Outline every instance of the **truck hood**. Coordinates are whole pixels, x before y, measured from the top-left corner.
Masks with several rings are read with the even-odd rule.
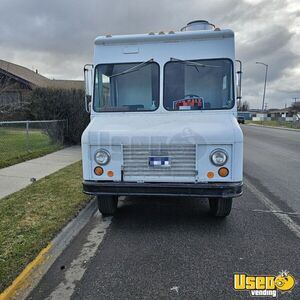
[[[228,144],[239,143],[243,141],[243,135],[241,130],[233,113],[213,113],[204,112],[199,114],[191,113],[188,116],[186,112],[172,113],[137,113],[115,114],[101,114],[94,116],[82,136],[82,143],[90,145],[151,144]]]

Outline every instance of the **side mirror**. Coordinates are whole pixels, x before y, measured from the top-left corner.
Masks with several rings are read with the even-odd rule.
[[[93,65],[91,64],[86,64],[84,67],[84,73],[85,91],[85,109],[89,114],[91,111],[91,104],[93,89]]]
[[[240,107],[242,96],[242,62],[240,60],[236,60],[236,61],[239,65],[239,69],[236,73],[237,75],[237,79],[236,90],[237,98],[236,96],[238,103],[238,107]]]

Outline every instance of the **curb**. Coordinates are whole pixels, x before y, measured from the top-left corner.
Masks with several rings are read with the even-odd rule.
[[[43,249],[40,252],[33,261],[29,263],[8,288],[5,289],[0,295],[0,300],[16,299],[17,300],[25,299],[38,284],[44,275],[49,269],[55,261],[66,248],[77,234],[83,229],[97,210],[95,198],[88,203],[86,207],[82,209],[78,215],[66,225],[52,241]]]
[[[279,127],[270,126],[266,125],[252,124],[244,124],[247,126],[261,127],[275,129],[285,130],[289,131],[293,131],[300,132],[300,129],[289,128]]]

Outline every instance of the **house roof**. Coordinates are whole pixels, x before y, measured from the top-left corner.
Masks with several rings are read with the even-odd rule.
[[[27,82],[32,88],[37,87],[44,87],[60,89],[83,89],[84,87],[83,81],[75,80],[52,80],[25,67],[0,59],[0,71],[2,70],[7,73],[19,79]]]
[[[280,108],[282,109],[272,108],[274,109],[269,109],[268,112],[271,113],[282,113],[289,112],[289,109],[287,108]]]
[[[50,79],[51,83],[49,87],[50,87],[58,89],[84,89],[84,82],[79,80],[53,80],[55,79],[51,80]]]
[[[30,84],[31,84],[38,87],[47,87],[49,79],[45,77],[22,66],[9,62],[2,60],[0,60],[0,69],[10,74],[26,81]]]

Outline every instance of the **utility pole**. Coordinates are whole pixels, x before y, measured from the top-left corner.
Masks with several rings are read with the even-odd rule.
[[[264,105],[265,107],[264,103],[265,101],[266,87],[267,80],[268,70],[268,64],[266,64],[262,62],[256,62],[256,64],[260,64],[265,66],[265,73],[264,88],[263,96],[262,105],[262,111],[264,111]]]

